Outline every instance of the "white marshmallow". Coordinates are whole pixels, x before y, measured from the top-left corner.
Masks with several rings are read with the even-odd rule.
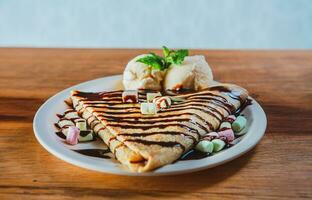
[[[138,101],[138,91],[136,90],[127,90],[123,92],[122,95],[122,101],[125,103],[137,103]]]
[[[156,114],[157,112],[156,107],[154,103],[141,103],[140,107],[141,113],[145,115],[149,115]]]

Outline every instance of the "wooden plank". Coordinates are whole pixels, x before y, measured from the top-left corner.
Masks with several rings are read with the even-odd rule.
[[[214,71],[215,79],[224,82],[235,83],[249,89],[251,96],[256,98],[263,107],[268,117],[268,126],[265,137],[252,151],[241,157],[224,165],[211,169],[190,174],[161,177],[130,177],[105,174],[82,169],[66,163],[54,157],[41,147],[35,138],[32,129],[32,120],[36,111],[45,100],[55,93],[72,85],[95,78],[121,73],[127,61],[136,55],[147,52],[152,50],[100,49],[28,49],[0,48],[0,172],[0,199],[97,199],[108,198],[145,199],[264,199],[312,199],[312,193],[312,105],[312,51],[221,51],[191,50],[191,54],[204,54]]]

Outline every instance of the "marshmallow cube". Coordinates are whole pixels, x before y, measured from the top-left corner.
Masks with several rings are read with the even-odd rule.
[[[81,136],[81,134],[78,139],[80,143],[81,142],[92,141],[93,139],[93,134],[91,130],[90,133],[85,136]]]
[[[242,116],[238,116],[234,122],[232,124],[232,129],[233,129],[235,133],[237,133],[244,129],[246,125],[247,121],[247,119],[246,118]]]
[[[196,146],[195,149],[202,152],[211,153],[213,152],[214,146],[212,142],[205,140],[200,141]]]
[[[68,129],[68,131],[66,137],[66,142],[71,145],[76,145],[78,142],[78,136],[79,138],[80,131],[77,127],[73,126],[70,126]]]
[[[156,107],[154,103],[141,103],[140,106],[141,113],[145,115],[152,115],[157,113]]]
[[[213,150],[214,152],[218,152],[224,148],[225,144],[225,142],[223,140],[219,139],[214,139],[213,141],[212,139],[213,146]]]
[[[77,129],[78,127],[80,131],[86,131],[87,129],[87,124],[85,119],[79,119],[75,121]]]
[[[138,101],[138,91],[136,90],[127,90],[123,92],[122,95],[122,101],[125,103],[137,103]]]
[[[228,142],[230,142],[234,140],[235,138],[235,137],[234,133],[232,129],[226,129],[226,130],[218,132],[219,137],[225,137]]]
[[[225,129],[223,128],[230,129],[232,128],[232,126],[230,122],[222,122],[219,128],[220,129]]]

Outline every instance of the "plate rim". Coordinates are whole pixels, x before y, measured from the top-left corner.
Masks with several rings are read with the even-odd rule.
[[[79,161],[80,154],[75,155],[71,150],[65,147],[61,150],[54,149],[53,145],[49,144],[56,141],[45,141],[41,134],[40,135],[41,130],[39,130],[40,116],[42,114],[44,114],[44,110],[49,108],[47,106],[57,98],[63,96],[70,91],[93,83],[102,80],[108,81],[110,79],[116,80],[117,79],[121,79],[123,75],[115,75],[98,78],[80,83],[64,89],[49,98],[40,106],[35,115],[33,121],[33,129],[35,136],[38,141],[48,152],[67,163],[83,168],[104,173],[119,175],[134,176],[156,176],[173,175],[189,173],[199,171],[217,166],[233,160],[241,156],[249,151],[255,147],[259,143],[261,139],[264,135],[267,127],[267,118],[265,113],[263,109],[260,105],[255,99],[251,97],[253,101],[253,106],[258,112],[258,117],[261,121],[262,125],[258,128],[257,133],[258,131],[257,137],[252,140],[249,139],[248,146],[243,146],[243,142],[247,140],[250,136],[250,134],[246,134],[242,140],[237,144],[223,152],[219,152],[219,153],[210,157],[211,158],[215,158],[218,156],[218,161],[211,164],[198,167],[193,167],[189,169],[180,169],[172,171],[157,171],[157,169],[153,171],[141,173],[128,171],[117,167],[113,171],[112,169],[106,170],[100,167],[95,166],[92,164]],[[231,151],[235,152],[236,149],[236,153],[232,156],[226,155],[228,156],[223,157],[224,152]],[[239,146],[243,149],[238,150]]]

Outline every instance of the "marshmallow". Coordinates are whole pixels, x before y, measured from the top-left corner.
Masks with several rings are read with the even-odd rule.
[[[93,139],[93,135],[92,131],[87,131],[90,132],[86,135],[83,135],[83,136],[80,134],[78,139],[80,143],[81,142],[92,141]]]
[[[156,107],[154,103],[141,103],[140,106],[141,113],[145,115],[149,115],[156,114],[157,112],[157,111]]]
[[[245,128],[247,121],[247,119],[243,116],[238,116],[234,122],[232,124],[232,128],[236,134],[237,133],[241,131],[241,130]]]
[[[212,152],[214,148],[214,146],[212,142],[205,140],[200,141],[196,146],[195,149],[199,151],[208,153],[212,153]]]
[[[228,142],[230,142],[234,140],[235,138],[235,137],[234,133],[232,129],[226,129],[226,130],[218,132],[219,137],[225,137]]]
[[[87,124],[85,119],[77,119],[76,121],[75,119],[76,127],[79,128],[80,131],[86,131],[87,129]]]
[[[158,97],[153,100],[153,102],[156,106],[157,111],[158,110],[162,110],[170,107],[172,102],[171,103],[171,99],[169,97],[165,96],[161,97]]]
[[[163,95],[159,92],[156,93],[149,93],[145,94],[147,95],[147,102],[151,103],[152,101],[153,103],[153,99],[155,99],[157,97],[159,97]]]
[[[75,145],[78,143],[78,139],[80,132],[80,131],[77,127],[73,126],[70,126],[68,129],[68,131],[66,137],[66,141],[68,144]]]
[[[128,91],[124,91],[122,94],[122,101],[125,103],[137,103],[138,101],[138,91],[136,90],[126,90]]]
[[[232,126],[231,123],[227,122],[222,122],[219,128],[220,129],[231,129]]]
[[[247,132],[247,127],[245,126],[241,131],[237,132],[235,132],[236,137],[237,136],[240,136],[246,134]]]
[[[217,152],[223,149],[225,145],[225,142],[223,140],[219,139],[214,139],[211,141],[213,144],[213,151],[216,152]]]

